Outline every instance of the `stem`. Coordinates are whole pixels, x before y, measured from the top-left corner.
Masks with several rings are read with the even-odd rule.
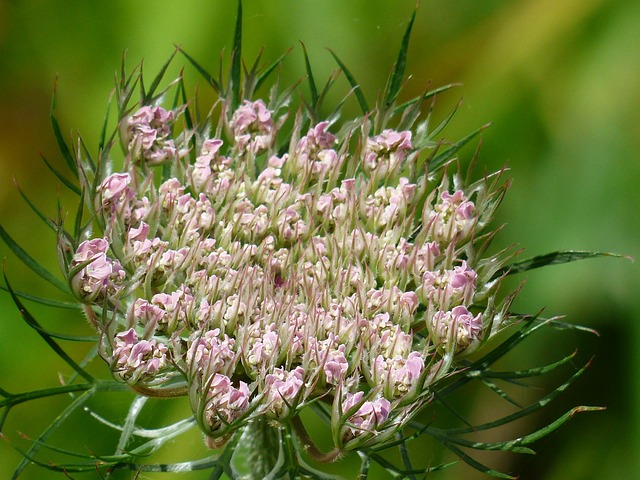
[[[10,395],[5,399],[0,402],[0,408],[8,406],[12,406],[32,400],[52,396],[75,392],[84,391],[94,388],[94,385],[89,383],[82,384],[77,384],[67,385],[23,393],[14,395]]]
[[[100,330],[100,320],[95,313],[93,309],[90,305],[83,305],[82,307],[88,322],[89,322],[91,326],[95,328],[99,333]]]
[[[340,459],[344,453],[341,449],[337,447],[330,451],[325,453],[321,452],[311,439],[306,430],[299,416],[295,416],[292,420],[292,424],[305,452],[314,460],[323,463],[331,463]]]
[[[148,397],[159,398],[170,398],[187,395],[188,391],[188,386],[170,387],[161,387],[155,388],[151,387],[147,387],[140,385],[130,385],[130,388],[137,393]]]
[[[77,384],[72,384],[38,390],[12,395],[0,401],[0,408],[12,406],[29,401],[42,398],[64,394],[89,390],[93,389],[96,391],[122,391],[127,389],[126,385],[115,381],[97,381],[97,382]]]
[[[283,447],[281,443],[281,429],[269,424],[269,420],[263,416],[258,416],[250,421],[241,431],[236,432],[236,440],[237,444],[234,449],[231,461],[233,473],[239,478],[263,479],[272,475],[281,459]]]
[[[265,478],[272,472],[276,465],[280,452],[280,433],[278,429],[269,425],[267,419],[263,417],[259,417],[248,424],[248,429],[251,452],[247,459],[251,466],[252,478]]]

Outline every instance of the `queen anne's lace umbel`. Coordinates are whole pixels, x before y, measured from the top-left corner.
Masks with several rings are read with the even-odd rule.
[[[368,122],[334,133],[326,120],[301,130],[300,121],[295,123],[287,151],[276,147],[284,119],[261,100],[246,101],[233,111],[225,110],[221,139],[186,130],[175,135],[181,111],[168,111],[160,106],[143,106],[123,120],[125,168],[99,180],[93,206],[104,227],[104,235],[79,243],[70,263],[70,282],[101,335],[100,351],[115,377],[147,395],[188,393],[194,414],[210,445],[222,445],[230,434],[259,414],[278,422],[290,422],[312,400],[330,403],[336,447],[345,450],[382,441],[403,426],[418,409],[432,398],[432,386],[455,368],[455,359],[472,352],[499,328],[502,307],[494,302],[496,259],[477,259],[476,245],[497,201],[486,179],[466,188],[456,175],[436,180],[428,175],[423,147],[414,145],[415,132],[387,129],[370,137]]]

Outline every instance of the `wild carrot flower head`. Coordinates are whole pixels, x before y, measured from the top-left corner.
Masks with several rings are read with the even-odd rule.
[[[555,429],[563,420],[518,441],[484,444],[459,438],[475,428],[433,429],[415,419],[420,409],[476,378],[504,398],[510,397],[493,382],[497,377],[518,383],[525,376],[551,371],[572,357],[541,368],[485,375],[493,362],[546,322],[509,312],[514,295],[498,291],[506,274],[598,254],[568,252],[509,264],[513,252],[488,253],[495,234],[490,222],[507,186],[501,171],[472,181],[472,172],[463,173],[454,154],[480,130],[451,145],[438,136],[448,119],[433,129],[428,120],[420,122],[422,105],[446,87],[399,104],[411,20],[393,73],[375,108],[370,108],[351,74],[346,74],[363,115],[339,121],[341,108],[323,117],[325,95],[335,78],[319,91],[306,58],[310,96],[296,106],[292,89],[263,95],[260,86],[277,64],[265,72],[256,65],[243,69],[239,44],[235,45],[229,82],[204,75],[220,97],[212,106],[188,99],[182,77],[157,93],[165,69],[147,89],[141,76],[122,74],[115,92],[119,120],[112,137],[103,137],[95,159],[80,139],[75,150],[57,138],[78,185],[69,187],[81,198],[72,230],[65,227],[62,218],[48,224],[57,230],[59,258],[68,286],[41,269],[0,230],[0,235],[38,274],[75,295],[98,334],[97,350],[114,379],[99,381],[66,354],[49,331],[40,327],[21,304],[18,293],[7,287],[26,320],[78,374],[60,392],[74,394],[73,409],[99,391],[132,389],[138,394],[122,427],[101,421],[122,431],[116,455],[95,456],[96,468],[135,465],[128,460],[152,452],[187,426],[197,424],[210,448],[226,448],[215,463],[219,472],[228,471],[234,445],[250,436],[248,444],[263,443],[253,454],[261,455],[270,437],[279,456],[267,470],[253,469],[256,478],[310,473],[301,458],[308,454],[319,461],[332,461],[355,449],[362,456],[362,477],[373,459],[398,476],[415,476],[405,453],[403,427],[430,434],[468,462],[459,446],[530,452],[524,444]],[[146,398],[141,397],[188,396],[191,417],[168,428],[138,429],[133,425]],[[306,431],[302,412],[317,411],[330,430],[333,451],[320,453]],[[524,320],[515,334],[486,354],[479,353],[486,341],[516,320]],[[405,470],[389,466],[377,453],[399,443]],[[50,395],[53,388],[25,396],[1,391],[7,411],[24,399]],[[496,427],[546,404],[547,399],[518,413],[480,426],[479,430]],[[127,453],[130,439],[136,435],[154,437]],[[84,462],[71,472],[94,467]],[[138,82],[141,100],[133,101]],[[471,460],[476,469],[493,472]],[[206,70],[188,57],[201,73]],[[113,152],[119,143],[123,156]]]
[[[79,244],[70,263],[77,298],[93,306],[102,344],[100,351],[117,378],[148,394],[183,383],[199,425],[216,446],[255,416],[265,415],[282,423],[294,418],[309,404],[319,400],[333,404],[336,448],[349,449],[376,443],[402,427],[431,394],[432,387],[455,368],[455,359],[475,349],[498,329],[500,306],[496,299],[495,265],[473,253],[501,190],[500,185],[487,179],[465,186],[457,175],[429,173],[427,138],[417,130],[385,128],[378,132],[366,116],[344,128],[284,111],[286,105],[271,98],[223,104],[221,126],[177,129],[176,124],[194,125],[187,107],[168,109],[156,104],[143,105],[123,118],[126,152],[124,169],[100,179],[92,203],[106,235]],[[286,117],[296,118],[288,130],[282,130]]]

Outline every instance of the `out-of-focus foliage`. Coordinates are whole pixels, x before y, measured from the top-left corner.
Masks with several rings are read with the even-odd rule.
[[[504,246],[517,241],[531,255],[567,248],[614,251],[639,258],[640,218],[640,121],[640,4],[634,0],[586,0],[458,1],[430,0],[421,2],[416,19],[407,70],[413,77],[402,94],[415,97],[430,80],[434,86],[460,81],[463,85],[439,98],[436,113],[444,116],[461,97],[465,98],[447,132],[454,139],[491,120],[494,125],[484,132],[479,164],[491,171],[507,163],[515,182],[499,214],[508,223],[499,239]],[[57,190],[64,205],[66,194],[40,160],[40,152],[55,166],[62,167],[49,122],[49,106],[56,76],[58,80],[57,116],[66,135],[74,125],[95,148],[114,74],[126,49],[131,66],[143,59],[149,72],[156,72],[177,44],[213,69],[233,33],[234,2],[203,0],[141,2],[3,1],[0,7],[0,223],[50,270],[57,271],[53,238],[22,201],[11,180],[15,176],[23,190],[46,212],[55,217]],[[521,472],[521,479],[629,478],[640,466],[632,464],[640,445],[640,384],[638,379],[640,328],[639,276],[637,266],[623,260],[599,259],[531,273],[518,301],[525,312],[548,306],[546,314],[567,314],[569,321],[599,329],[601,338],[565,333],[527,346],[536,362],[561,349],[579,345],[582,353],[596,353],[592,366],[548,414],[551,419],[575,404],[601,404],[609,411],[580,417],[537,446],[538,458],[493,455],[486,461],[504,471]],[[298,40],[303,41],[314,64],[314,75],[323,80],[336,66],[325,46],[333,49],[355,74],[370,100],[383,85],[395,58],[397,42],[416,3],[412,0],[323,0],[245,0],[245,49],[250,59],[264,45],[266,64],[294,46],[282,72],[286,83],[304,76],[304,61]],[[41,388],[53,369],[69,372],[23,323],[7,295],[0,295],[0,385],[12,391]],[[61,407],[61,400],[45,400],[18,411],[6,428],[36,436]],[[49,290],[1,244],[0,253],[14,288]],[[84,325],[64,312],[34,307],[34,313],[48,325],[61,325],[77,333]],[[7,478],[20,456],[7,445],[0,445],[0,478]],[[463,466],[433,475],[438,478],[473,478],[474,472]],[[480,401],[476,404],[487,411],[504,407]],[[23,478],[44,478],[41,472],[27,470]],[[468,411],[469,417],[486,418],[488,412]],[[76,430],[78,439],[92,435]],[[347,108],[358,109],[355,99]],[[469,160],[471,149],[461,156]]]

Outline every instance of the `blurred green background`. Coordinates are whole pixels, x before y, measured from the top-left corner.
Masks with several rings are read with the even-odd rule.
[[[441,118],[463,97],[463,104],[446,133],[453,140],[490,121],[492,125],[483,135],[479,172],[509,166],[513,184],[495,224],[506,223],[499,245],[519,244],[528,256],[564,249],[612,251],[640,258],[640,3],[636,0],[457,0],[423,0],[419,7],[409,52],[407,97],[418,94],[429,81],[434,86],[460,81],[463,85],[439,98],[437,110]],[[31,212],[12,183],[14,176],[39,207],[53,217],[58,199],[71,201],[40,160],[41,152],[59,169],[63,168],[47,116],[55,81],[58,77],[58,118],[66,135],[76,128],[94,149],[115,73],[125,49],[130,67],[143,60],[150,79],[178,44],[212,71],[217,69],[220,50],[230,46],[236,2],[217,0],[76,2],[72,1],[0,0],[0,222],[24,247],[54,272],[58,272],[53,235]],[[598,329],[601,337],[563,332],[522,345],[523,366],[554,360],[578,347],[583,359],[596,355],[590,368],[549,410],[512,434],[522,435],[578,404],[607,406],[607,412],[579,416],[537,446],[537,457],[494,454],[481,458],[492,466],[533,480],[638,478],[640,450],[640,277],[636,263],[618,259],[598,259],[530,272],[516,306],[520,311],[567,315],[568,321]],[[265,64],[294,46],[282,74],[289,84],[304,75],[300,39],[307,47],[318,81],[337,69],[325,47],[333,48],[358,79],[371,103],[386,80],[415,0],[245,0],[245,57],[251,60],[263,45]],[[22,321],[7,295],[0,293],[0,386],[14,393],[57,383],[56,373],[69,371]],[[4,432],[15,440],[18,430],[35,437],[66,403],[67,399],[48,399],[14,410]],[[1,244],[0,251],[14,288],[56,295]],[[108,439],[97,432],[95,424],[83,419],[71,422],[64,445],[108,445]],[[88,331],[82,320],[66,312],[34,306],[33,310],[45,325],[71,332]],[[0,478],[8,478],[20,456],[7,444],[0,441]],[[482,478],[463,464],[432,478]],[[30,467],[21,479],[64,478]],[[116,395],[103,399],[102,411],[123,407]],[[498,411],[502,404],[484,402],[483,411]],[[421,453],[423,459],[440,458],[425,446]],[[205,454],[197,443],[184,455]],[[350,102],[346,112],[357,113],[357,104]],[[186,61],[177,57],[173,73]],[[84,347],[70,347],[80,357]],[[472,148],[461,155],[469,160]],[[342,77],[342,91],[349,89]]]

